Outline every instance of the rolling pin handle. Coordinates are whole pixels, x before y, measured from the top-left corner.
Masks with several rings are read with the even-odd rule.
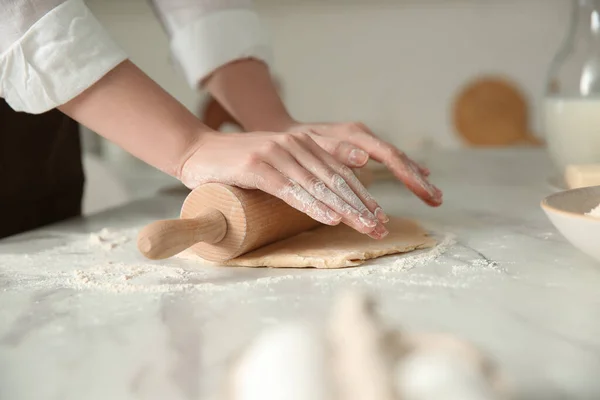
[[[220,242],[225,236],[227,232],[227,222],[225,217],[220,211],[213,209],[209,209],[204,212],[195,218],[191,219],[162,220],[149,224],[139,232],[137,245],[140,252],[147,258],[154,260],[159,260],[171,257],[189,248],[198,243],[202,242],[214,244]]]

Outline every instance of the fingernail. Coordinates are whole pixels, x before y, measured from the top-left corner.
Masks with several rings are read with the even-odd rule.
[[[442,204],[443,194],[437,187],[433,187],[435,188],[435,193],[432,197],[432,200],[439,204]]]
[[[425,188],[430,196],[433,197],[437,197],[439,194],[439,189],[438,189],[433,185],[426,181],[425,181],[426,183]]]
[[[383,223],[385,223],[389,222],[389,218],[382,209],[383,208],[379,207],[375,210],[375,215],[378,219],[380,221]]]
[[[372,219],[360,215],[359,218],[360,222],[364,225],[370,228],[372,228],[376,226],[377,224],[377,222]]]
[[[342,217],[338,214],[332,210],[328,209],[326,213],[327,217],[333,222],[337,222],[341,221]]]
[[[430,183],[425,176],[418,171],[417,170],[414,165],[410,165],[409,167],[413,173],[413,175],[415,178],[417,182],[427,193],[430,197],[435,197],[438,190],[435,186]]]
[[[388,236],[389,232],[383,225],[378,225],[374,231],[372,232],[380,239],[381,239],[387,236]]]
[[[365,151],[358,149],[354,149],[350,152],[349,157],[349,162],[354,165],[361,165],[365,164],[368,160],[368,155]]]

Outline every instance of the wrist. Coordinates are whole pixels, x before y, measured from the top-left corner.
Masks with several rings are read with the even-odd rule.
[[[170,172],[164,171],[172,175],[186,185],[186,177],[189,173],[189,162],[192,157],[200,151],[206,144],[208,142],[218,139],[219,133],[210,129],[203,127],[196,132],[187,144],[186,149],[179,158],[173,171]]]
[[[278,86],[271,75],[267,65],[255,59],[246,59],[232,62],[218,69],[204,82],[204,86],[228,113],[247,131],[266,131],[279,132],[287,130],[295,122],[287,110],[279,95]]]

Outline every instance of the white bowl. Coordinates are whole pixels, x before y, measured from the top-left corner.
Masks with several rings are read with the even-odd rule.
[[[542,201],[541,206],[550,220],[562,235],[572,244],[577,248],[600,262],[600,218],[584,215],[600,204],[600,186],[591,187],[568,190],[550,195]]]

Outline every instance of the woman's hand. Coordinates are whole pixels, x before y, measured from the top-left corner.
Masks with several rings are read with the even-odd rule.
[[[281,100],[266,65],[256,59],[245,59],[227,64],[216,71],[204,81],[203,85],[219,103],[227,113],[247,131],[300,132],[308,133],[312,139],[345,165],[354,168],[364,166],[369,157],[384,164],[393,174],[418,196],[431,206],[439,206],[442,202],[442,192],[427,181],[428,170],[420,166],[391,144],[385,142],[378,138],[364,125],[360,123],[336,124],[300,124],[294,121]]]
[[[363,123],[348,123],[346,124],[291,124],[287,129],[291,131],[296,131],[308,133],[314,141],[331,154],[339,161],[350,167],[355,168],[364,166],[370,158],[383,164],[401,181],[413,192],[429,205],[438,206],[442,204],[442,192],[428,181],[429,170],[421,166],[391,144],[385,142],[377,137]]]
[[[259,189],[280,198],[291,206],[307,214],[319,222],[329,225],[336,225],[342,222],[374,238],[383,238],[388,232],[383,224],[389,220],[379,205],[348,167],[331,155],[315,142],[308,133],[261,133],[229,134],[203,133],[180,169],[179,178],[186,186],[193,188],[204,183],[218,182],[250,189]]]

